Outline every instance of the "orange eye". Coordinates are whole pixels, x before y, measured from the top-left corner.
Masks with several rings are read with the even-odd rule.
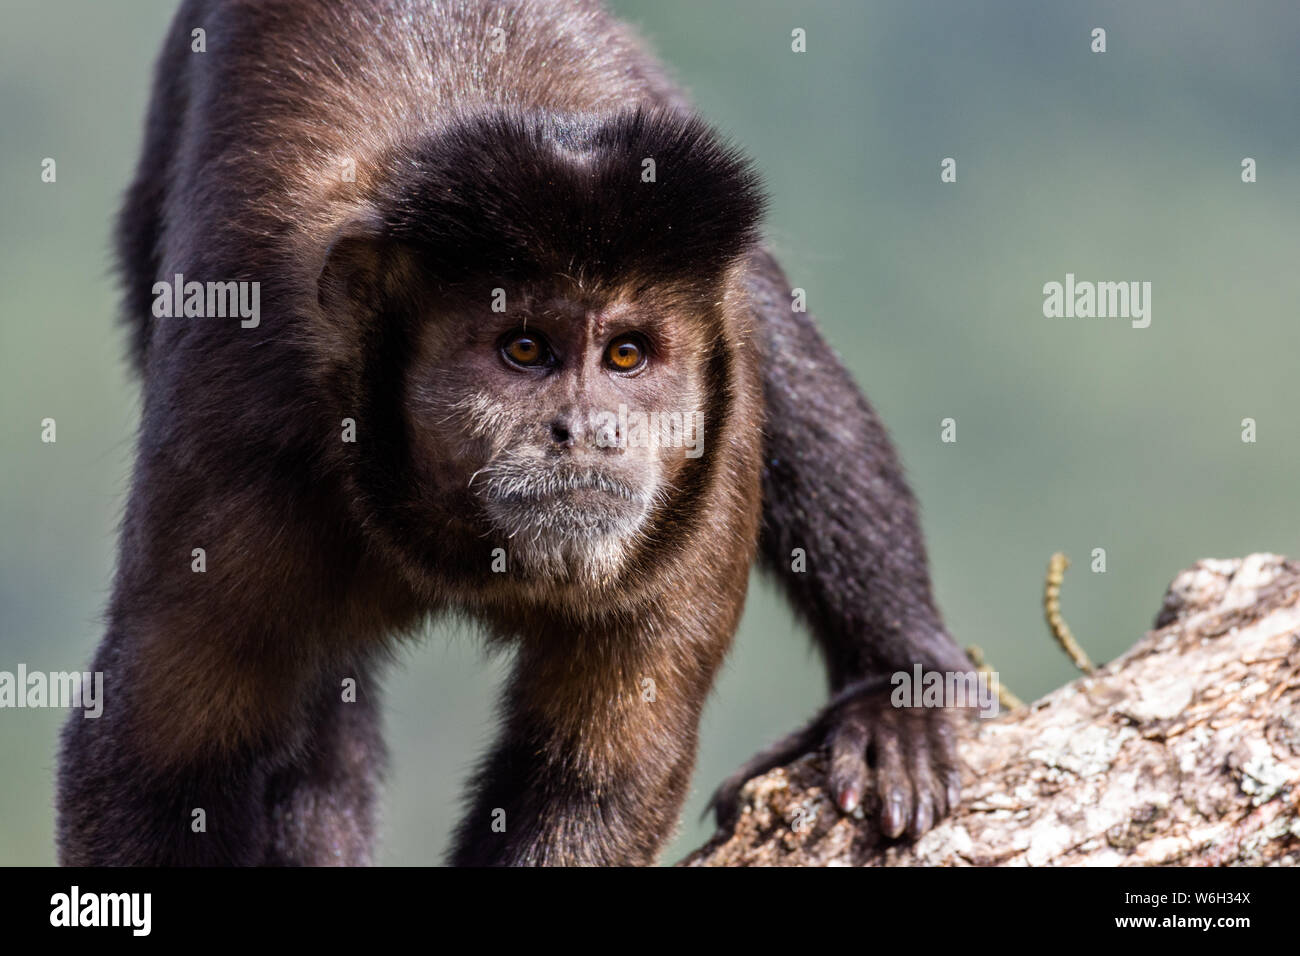
[[[629,336],[624,336],[613,340],[607,348],[606,359],[608,366],[614,370],[626,372],[634,370],[642,365],[644,361],[644,350],[641,344],[636,338]]]
[[[507,359],[516,365],[525,366],[536,366],[544,363],[548,353],[544,344],[540,338],[521,333],[512,337],[503,345],[502,350]]]

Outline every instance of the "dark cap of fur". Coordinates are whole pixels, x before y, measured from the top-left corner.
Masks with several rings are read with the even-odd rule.
[[[712,279],[755,243],[765,202],[758,178],[748,162],[701,120],[682,113],[636,109],[611,116],[502,112],[465,119],[418,145],[401,163],[415,165],[418,174],[393,177],[402,190],[379,196],[387,233],[420,249],[429,274],[451,285],[477,275],[515,281],[543,280],[562,273],[582,282],[618,284],[645,278],[684,277]],[[642,181],[643,160],[655,162],[655,182]]]

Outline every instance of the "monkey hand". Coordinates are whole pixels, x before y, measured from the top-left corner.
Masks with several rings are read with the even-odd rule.
[[[719,786],[711,801],[719,826],[729,830],[739,810],[739,791],[746,781],[805,754],[823,748],[829,751],[829,792],[839,810],[850,814],[868,797],[869,812],[876,813],[881,831],[889,837],[918,837],[956,806],[960,796],[960,776],[956,751],[956,722],[964,713],[956,708],[894,707],[889,689],[878,681],[863,681],[843,689],[814,720],[757,755]]]

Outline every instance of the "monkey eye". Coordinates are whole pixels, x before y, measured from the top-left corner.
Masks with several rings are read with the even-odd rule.
[[[616,338],[609,343],[605,355],[606,365],[613,370],[623,372],[631,372],[642,366],[645,361],[645,349],[643,343],[638,336],[630,335],[624,335]]]
[[[550,363],[552,354],[544,339],[537,335],[520,331],[509,334],[500,347],[502,354],[508,362],[514,365],[527,368],[541,367]]]

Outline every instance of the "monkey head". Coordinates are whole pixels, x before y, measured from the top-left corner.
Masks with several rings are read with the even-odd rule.
[[[349,458],[367,526],[379,530],[416,576],[446,584],[475,562],[486,572],[493,549],[503,548],[510,580],[585,585],[616,581],[690,512],[690,495],[709,470],[705,430],[726,409],[732,352],[743,340],[727,312],[738,263],[755,242],[762,201],[755,175],[713,132],[691,116],[638,111],[601,118],[525,113],[466,118],[391,158],[391,172],[379,178],[367,214],[346,224],[332,243],[320,280],[321,303],[350,340],[342,350],[357,356],[355,383],[344,392],[364,409],[371,442]]]

